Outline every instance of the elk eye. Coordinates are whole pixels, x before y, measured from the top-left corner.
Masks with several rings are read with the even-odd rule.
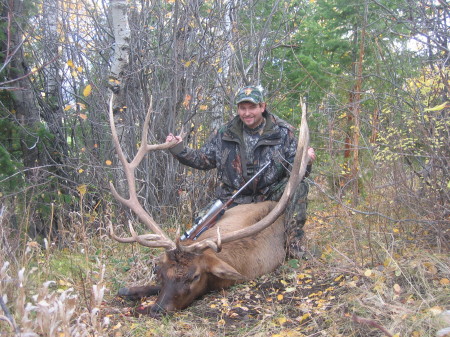
[[[195,282],[199,280],[200,278],[200,274],[196,274],[192,277],[191,282]]]

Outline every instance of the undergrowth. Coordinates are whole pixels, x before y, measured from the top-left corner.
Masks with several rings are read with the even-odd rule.
[[[448,317],[450,290],[450,258],[448,252],[431,239],[424,227],[394,223],[380,218],[352,211],[312,195],[304,243],[306,251],[304,260],[288,260],[273,273],[220,292],[210,294],[198,300],[186,310],[157,319],[130,315],[130,308],[135,304],[125,302],[115,296],[119,287],[154,282],[154,257],[161,253],[134,245],[119,244],[109,239],[103,230],[89,231],[89,222],[72,223],[83,228],[73,228],[72,233],[79,233],[63,241],[71,243],[62,246],[56,241],[37,242],[29,237],[11,253],[14,238],[7,229],[12,226],[4,215],[1,219],[2,231],[2,250],[0,258],[0,288],[2,311],[0,318],[0,336],[259,336],[444,336],[438,332],[449,326]],[[175,236],[175,228],[169,228],[170,235]]]

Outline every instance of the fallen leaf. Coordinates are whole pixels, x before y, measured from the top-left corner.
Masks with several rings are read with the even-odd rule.
[[[333,280],[336,282],[340,281],[340,280],[345,276],[341,275],[337,277]]]
[[[282,325],[287,322],[287,321],[286,317],[282,316],[284,317],[279,317],[277,320],[278,324],[281,325]]]
[[[304,321],[310,317],[310,314],[308,313],[306,313],[301,316],[296,318],[296,320],[300,323],[304,322]]]

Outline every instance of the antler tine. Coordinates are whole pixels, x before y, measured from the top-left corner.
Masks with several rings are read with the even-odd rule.
[[[300,133],[295,157],[289,180],[281,198],[274,208],[270,211],[268,215],[253,225],[237,231],[226,234],[221,239],[220,237],[207,239],[182,247],[186,251],[203,251],[212,245],[218,247],[218,241],[221,241],[220,244],[237,240],[254,235],[263,230],[275,222],[278,218],[285,210],[288,202],[296,188],[303,178],[306,172],[306,168],[309,160],[307,152],[309,141],[309,131],[306,116],[306,105],[301,101],[302,116],[301,120]]]
[[[139,202],[136,191],[136,187],[135,170],[144,157],[148,152],[156,150],[167,149],[176,145],[176,141],[169,142],[158,144],[148,144],[147,140],[150,116],[151,112],[151,102],[147,112],[144,123],[142,135],[142,141],[137,153],[131,162],[128,162],[120,145],[115,125],[112,106],[113,106],[114,95],[112,93],[109,105],[109,118],[113,141],[118,157],[122,164],[126,177],[129,190],[129,194],[128,199],[121,196],[117,191],[112,182],[110,182],[110,186],[113,196],[124,205],[132,210],[138,217],[154,234],[137,235],[130,223],[130,231],[132,236],[128,238],[120,238],[115,235],[111,224],[110,227],[110,234],[112,238],[120,242],[128,243],[129,242],[137,242],[148,247],[162,247],[166,249],[171,249],[175,248],[175,243],[163,232],[158,224],[154,220],[145,210]]]
[[[220,227],[218,227],[217,230],[217,236],[214,238],[205,239],[190,245],[184,245],[186,246],[179,245],[177,246],[179,250],[196,254],[200,253],[205,250],[209,248],[213,250],[218,253],[222,250],[222,240],[220,232]]]
[[[109,236],[113,239],[121,243],[132,243],[136,242],[144,246],[152,248],[160,248],[171,249],[172,245],[159,235],[148,233],[150,234],[137,235],[137,234],[132,226],[131,222],[129,222],[129,226],[132,236],[123,238],[116,235],[111,222],[110,221],[108,225],[109,231]]]

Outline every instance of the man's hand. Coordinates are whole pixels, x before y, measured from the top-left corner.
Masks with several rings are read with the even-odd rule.
[[[309,160],[309,164],[311,164],[315,161],[316,157],[316,155],[314,149],[311,147],[309,147],[307,152],[308,154]]]
[[[171,133],[169,133],[166,138],[166,143],[173,142],[175,141],[175,144],[181,143],[183,140],[181,136],[176,136]]]

